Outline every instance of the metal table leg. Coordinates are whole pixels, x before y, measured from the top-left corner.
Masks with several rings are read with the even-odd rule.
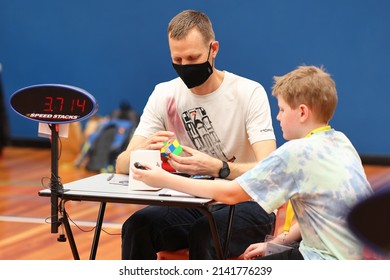
[[[68,218],[67,217],[67,213],[65,209],[65,207],[63,207],[62,211],[63,215],[60,220],[63,224],[65,228],[66,233],[69,240],[69,242],[72,252],[73,256],[75,260],[80,260],[79,254],[77,248],[69,222]]]
[[[90,260],[94,260],[96,257],[97,250],[103,221],[106,206],[106,202],[101,202],[97,220],[94,236],[92,245],[91,250],[90,256]]]

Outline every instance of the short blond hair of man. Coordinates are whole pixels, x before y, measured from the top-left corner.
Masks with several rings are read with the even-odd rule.
[[[274,76],[274,84],[272,88],[272,95],[282,97],[287,104],[293,109],[296,109],[300,104],[304,104],[312,110],[318,121],[327,123],[333,116],[338,100],[335,82],[323,67],[309,66],[300,66],[294,70],[282,76]]]
[[[207,15],[201,12],[193,10],[186,10],[176,15],[169,23],[168,28],[168,33],[169,37],[176,40],[180,40],[186,37],[188,34],[194,27],[198,29],[204,39],[205,44],[209,46],[209,43],[215,39],[215,35],[213,30],[211,21]]]

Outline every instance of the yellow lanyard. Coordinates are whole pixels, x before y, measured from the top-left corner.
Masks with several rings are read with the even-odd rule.
[[[323,132],[326,131],[331,130],[331,126],[329,125],[325,125],[327,126],[320,127],[309,132],[305,137],[306,138],[307,138],[314,134],[319,132]]]
[[[283,225],[283,231],[284,233],[288,233],[290,229],[292,221],[294,214],[291,203],[291,202],[289,199],[286,211],[284,227]],[[316,133],[331,130],[331,126],[329,125],[312,130],[304,137],[307,138]]]

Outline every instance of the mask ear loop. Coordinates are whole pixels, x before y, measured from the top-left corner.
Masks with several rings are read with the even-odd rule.
[[[208,62],[209,58],[211,51],[211,47],[213,42],[211,42],[209,48],[207,60]],[[211,67],[213,68],[214,66],[214,58],[212,59],[212,63]]]

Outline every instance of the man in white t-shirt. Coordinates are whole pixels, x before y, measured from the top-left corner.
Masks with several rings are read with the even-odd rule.
[[[215,38],[210,20],[204,13],[188,10],[180,13],[172,19],[168,27],[168,37],[173,67],[180,77],[156,86],[147,103],[137,128],[127,148],[117,159],[116,173],[129,173],[130,151],[140,149],[161,149],[166,141],[176,138],[183,147],[185,156],[171,154],[170,159],[163,167],[192,175],[209,175],[216,178],[233,179],[252,168],[276,148],[275,140],[267,94],[259,83],[215,68],[214,61],[219,49],[219,43]],[[207,218],[199,210],[162,206],[148,206],[133,214],[124,224],[122,230],[122,259],[156,259],[156,252],[189,248],[189,259],[212,259],[216,257]],[[266,213],[256,202],[248,201],[236,205],[229,250],[229,257],[239,256],[250,244],[263,241],[266,235],[272,233],[276,215]],[[226,204],[215,205],[213,211],[222,245],[225,239],[229,208]]]

